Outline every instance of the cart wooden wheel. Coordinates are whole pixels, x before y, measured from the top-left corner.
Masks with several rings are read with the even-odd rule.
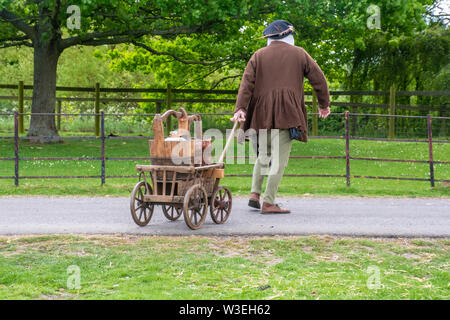
[[[166,218],[172,221],[176,221],[181,215],[183,212],[183,208],[178,206],[170,205],[163,204],[162,207],[163,212]]]
[[[190,187],[186,193],[184,199],[184,209],[183,207],[185,221],[189,228],[194,229],[194,230],[200,228],[206,218],[208,205],[208,200],[207,193],[204,187],[198,184],[197,184]]]
[[[227,221],[231,211],[232,207],[232,198],[231,191],[227,187],[223,186],[219,186],[216,190],[211,197],[210,212],[211,216],[213,220],[216,224],[222,224]]]
[[[138,226],[145,226],[148,224],[152,217],[154,209],[154,204],[150,204],[149,202],[144,202],[144,195],[148,195],[152,193],[152,190],[149,184],[143,181],[139,181],[135,186],[132,192],[130,204],[130,208],[133,219]]]

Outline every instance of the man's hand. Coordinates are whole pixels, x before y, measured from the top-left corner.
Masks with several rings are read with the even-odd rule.
[[[242,110],[238,110],[230,120],[234,122],[238,121],[239,122],[244,122],[245,120],[245,115],[246,115],[244,111]]]
[[[329,107],[325,109],[323,109],[319,108],[319,115],[320,117],[325,119],[330,113],[330,109]]]

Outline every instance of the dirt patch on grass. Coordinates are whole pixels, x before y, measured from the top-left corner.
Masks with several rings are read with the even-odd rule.
[[[306,253],[312,253],[312,251],[314,247],[310,246],[302,246],[302,250]]]
[[[319,260],[331,262],[348,262],[348,260],[341,255],[333,253],[326,255],[316,255],[314,259]]]
[[[436,256],[436,255],[431,253],[425,252],[416,253],[410,252],[406,252],[399,254],[403,257],[407,258],[408,260],[412,260],[417,263],[428,263],[432,261]]]
[[[230,239],[232,238],[225,239],[221,242],[220,239],[215,238],[210,244],[209,242],[208,248],[212,253],[220,257],[224,257],[226,258],[239,256],[240,257],[247,257],[251,256],[250,249],[251,249],[248,240],[244,238],[238,238],[235,240]]]
[[[64,289],[59,289],[61,290],[54,293],[55,294],[46,295],[42,295],[37,299],[40,300],[66,300],[77,299],[79,295],[70,293],[64,291]]]
[[[9,250],[3,251],[3,249],[0,253],[3,257],[11,257],[17,255],[19,255],[25,253],[25,249],[23,248],[17,248],[17,249],[13,251],[14,250]]]
[[[273,249],[267,250],[258,250],[252,247],[251,243],[249,238],[230,238],[225,241],[221,241],[217,238],[208,245],[208,249],[214,254],[219,257],[224,258],[228,258],[239,257],[244,258],[256,263],[261,263],[270,266],[278,264],[285,260],[275,255],[275,251]]]

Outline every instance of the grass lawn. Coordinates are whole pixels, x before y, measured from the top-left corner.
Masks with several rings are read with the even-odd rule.
[[[33,236],[29,237],[0,237],[0,299],[450,299],[450,241],[442,239],[377,239],[343,238],[324,236],[260,238],[226,237],[152,237],[130,236]],[[79,269],[79,288],[73,288],[76,271],[69,265]]]
[[[345,186],[345,178],[310,178],[284,177],[279,188],[279,195],[294,196],[307,194],[320,196],[335,195],[376,196],[450,197],[450,188],[448,184],[436,182],[436,188],[431,188],[428,181],[410,181],[363,179],[352,178],[350,187]],[[13,179],[0,179],[0,195],[100,195],[129,196],[134,185],[137,182],[137,178],[108,178],[105,185],[101,186],[100,179],[28,179],[20,180],[20,186],[15,188]],[[350,144],[351,156],[364,157],[428,160],[428,145],[424,143],[407,143],[352,140]],[[60,144],[46,145],[33,145],[24,140],[20,142],[20,157],[100,157],[100,141],[92,140],[67,140]],[[38,175],[101,175],[101,161],[33,161],[20,161],[20,176]],[[404,163],[351,160],[351,175],[408,177],[429,178],[429,165],[425,163]],[[345,160],[316,160],[291,159],[285,174],[345,174]],[[291,156],[344,156],[345,144],[344,140],[326,139],[315,139],[306,144],[294,141]],[[149,157],[148,140],[137,140],[122,139],[106,141],[106,157]],[[149,164],[149,161],[106,161],[106,175],[134,175],[136,164]],[[249,193],[251,184],[251,177],[227,177],[220,183],[229,186],[234,195],[245,195]],[[242,164],[226,164],[226,174],[251,174],[253,165],[246,162]],[[450,161],[450,144],[436,144],[434,146],[434,160]],[[0,140],[0,157],[14,157],[14,146],[12,140]],[[450,166],[443,164],[435,164],[435,179],[450,179]],[[14,176],[14,161],[0,161],[0,176]]]

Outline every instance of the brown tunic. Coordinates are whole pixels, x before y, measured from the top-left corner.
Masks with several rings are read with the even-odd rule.
[[[299,141],[307,142],[307,112],[305,106],[303,80],[307,78],[317,94],[319,108],[328,108],[330,103],[328,86],[325,76],[318,65],[304,49],[281,41],[274,41],[268,46],[257,50],[252,56],[245,69],[240,86],[235,108],[235,112],[242,108],[246,113],[246,120],[242,129],[246,130],[250,128],[257,130],[262,129],[286,129],[296,127],[303,133]]]

